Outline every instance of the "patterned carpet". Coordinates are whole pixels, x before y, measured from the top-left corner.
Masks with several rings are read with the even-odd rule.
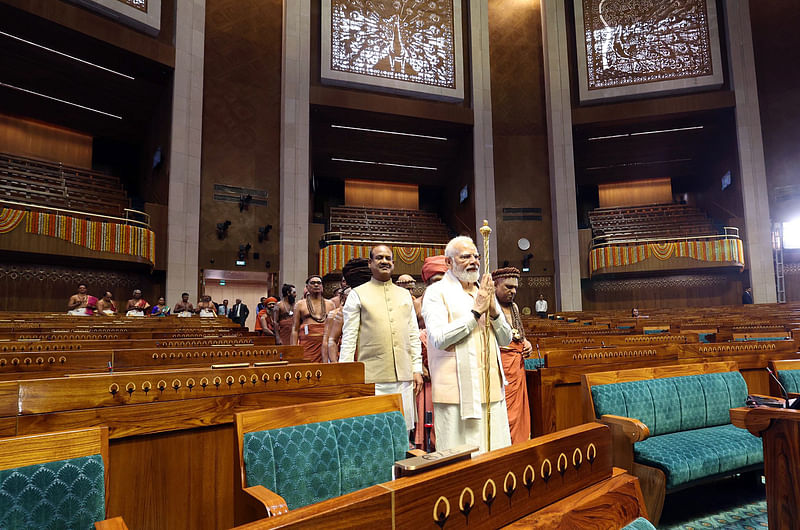
[[[658,525],[660,529],[671,530],[698,530],[708,528],[712,528],[736,530],[754,530],[768,528],[767,519],[767,512],[766,501],[759,501],[729,510],[725,510],[720,512],[687,522],[669,526]]]
[[[762,477],[756,473],[744,475],[688,489],[667,496],[658,529],[667,530],[698,530],[708,528],[738,530],[755,530],[767,528],[767,520],[765,490]]]

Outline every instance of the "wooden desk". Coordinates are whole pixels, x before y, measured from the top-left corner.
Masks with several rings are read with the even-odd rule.
[[[730,411],[732,423],[738,427],[745,428],[753,434],[763,439],[764,461],[764,469],[766,480],[767,508],[769,527],[779,529],[800,529],[800,410],[758,407],[756,408],[735,408]]]
[[[365,383],[362,363],[322,364],[308,363],[262,368],[155,370],[0,382],[0,436],[32,434],[107,425],[110,439],[108,516],[122,516],[132,529],[219,529],[233,527],[233,469],[235,444],[233,417],[235,412],[310,402],[374,395],[374,385]]]
[[[274,528],[502,528],[509,524],[513,528],[577,528],[588,522],[600,528],[618,528],[646,514],[637,479],[612,466],[610,433],[606,427],[596,423],[590,423],[534,439],[414,476],[405,477],[291,511],[286,514],[262,520],[240,527],[247,530]]]

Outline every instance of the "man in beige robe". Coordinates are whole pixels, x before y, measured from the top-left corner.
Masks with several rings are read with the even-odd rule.
[[[421,350],[416,314],[410,292],[393,284],[390,277],[394,268],[392,251],[387,245],[378,245],[370,251],[369,267],[372,273],[370,281],[352,289],[343,307],[343,330],[339,362],[352,362],[358,348],[358,361],[365,363],[365,383],[375,383],[375,395],[401,393],[407,430],[412,430],[414,423],[414,394],[420,391],[423,385]]]

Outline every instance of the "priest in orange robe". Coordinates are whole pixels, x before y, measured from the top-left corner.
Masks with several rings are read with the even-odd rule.
[[[524,330],[518,307],[514,302],[519,283],[520,271],[512,266],[493,271],[492,275],[495,285],[495,294],[505,316],[512,328],[512,340],[510,344],[500,347],[503,368],[507,381],[505,389],[508,418],[512,444],[523,442],[530,439],[531,433],[530,410],[525,377],[524,358],[529,356],[532,350],[532,345],[525,337]]]

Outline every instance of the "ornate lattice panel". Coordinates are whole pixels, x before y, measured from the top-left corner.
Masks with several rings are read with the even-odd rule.
[[[147,0],[117,0],[123,3],[146,13],[147,11]]]
[[[722,76],[715,3],[707,0],[681,0],[670,2],[655,0],[574,0],[580,85],[580,96],[582,101],[652,93],[677,91],[722,84]]]
[[[432,97],[455,99],[463,99],[461,32],[461,3],[455,0],[403,0],[367,2],[360,0],[322,0],[322,79],[333,83],[367,85],[387,90],[411,92]]]
[[[82,5],[103,15],[109,16],[118,21],[150,34],[157,34],[161,28],[161,6],[162,0],[74,0]]]

